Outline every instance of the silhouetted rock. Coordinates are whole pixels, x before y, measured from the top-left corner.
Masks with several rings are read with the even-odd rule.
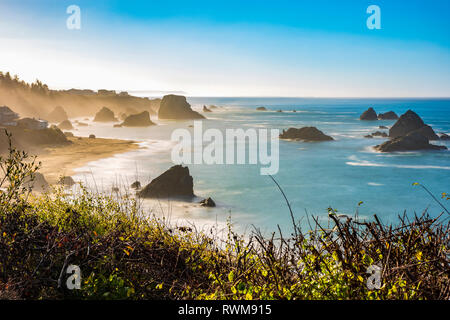
[[[439,146],[430,144],[428,138],[419,133],[415,131],[410,133],[405,136],[401,136],[385,142],[383,144],[375,146],[375,149],[384,152],[406,151],[423,150],[439,150],[448,149],[444,146]]]
[[[381,120],[397,120],[399,118],[397,114],[395,112],[391,111],[385,113],[381,113],[378,115],[378,119]]]
[[[390,129],[388,127],[384,126],[379,126],[379,129]]]
[[[377,131],[371,134],[373,137],[377,136],[384,137],[388,137],[388,134],[384,132]]]
[[[177,95],[165,95],[161,101],[160,106],[158,113],[159,119],[171,119],[175,120],[196,119],[204,119],[204,116],[203,116],[197,112],[192,110],[190,104],[186,101],[186,97]]]
[[[203,199],[203,200],[199,202],[201,206],[208,207],[216,207],[216,205],[214,201],[209,197],[207,199]]]
[[[63,121],[68,119],[68,116],[66,112],[61,106],[58,106],[56,107],[44,118],[50,122],[57,123],[63,122]]]
[[[42,191],[47,191],[49,187],[49,185],[42,173],[36,172],[34,174],[34,178],[32,181],[28,176],[24,181],[25,186],[30,187],[31,187],[33,191],[44,192]]]
[[[377,115],[375,111],[371,106],[370,108],[363,113],[360,117],[360,120],[376,120],[378,119]]]
[[[134,114],[127,117],[121,125],[127,127],[145,127],[155,125],[150,119],[150,115],[148,111],[144,111],[138,114]]]
[[[136,181],[131,184],[131,188],[136,189],[140,189],[141,187],[141,183],[138,181]]]
[[[96,114],[93,121],[96,122],[114,122],[118,121],[115,117],[114,112],[108,108],[106,107],[102,107],[102,109],[96,113]]]
[[[89,137],[89,139],[94,139],[97,137],[93,134],[90,134]]]
[[[328,141],[335,140],[330,136],[326,135],[315,127],[304,127],[299,129],[295,128],[290,128],[287,130],[283,130],[279,137],[282,139],[288,139],[308,141]]]
[[[416,130],[430,140],[438,140],[439,138],[434,132],[432,128],[426,125],[420,117],[416,113],[409,109],[407,112],[400,116],[396,123],[390,128],[389,133],[389,138],[395,138],[400,136],[404,136]]]
[[[213,112],[209,109],[208,109],[204,104],[203,108],[203,112]]]
[[[143,198],[169,198],[173,197],[178,198],[180,197],[185,198],[190,198],[194,197],[193,188],[193,178],[190,176],[188,167],[184,167],[180,165],[175,165],[153,180],[138,193]]]
[[[259,111],[266,111],[268,110],[264,107],[257,107],[256,110]]]
[[[61,122],[57,127],[62,130],[72,130],[74,129],[71,122],[69,120],[65,120]]]
[[[64,176],[59,179],[58,184],[68,187],[74,186],[75,182],[71,176]]]
[[[363,136],[366,138],[372,138],[374,137],[370,134],[368,135]]]
[[[439,137],[429,125],[426,125],[418,129],[413,132],[417,132],[425,136],[430,140],[439,140]]]
[[[275,112],[283,113],[281,112],[284,112],[280,109]]]
[[[444,133],[440,133],[440,136],[439,136],[441,140],[450,140],[450,136]]]

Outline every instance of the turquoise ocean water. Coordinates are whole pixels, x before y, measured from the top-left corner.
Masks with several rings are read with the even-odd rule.
[[[307,229],[306,212],[327,221],[327,207],[332,207],[342,213],[353,215],[357,207],[359,218],[370,219],[375,213],[385,222],[395,221],[396,216],[405,211],[409,214],[420,213],[427,208],[432,215],[438,215],[442,210],[422,188],[411,186],[415,181],[423,184],[438,198],[442,192],[450,192],[450,151],[426,151],[384,154],[372,151],[372,146],[384,142],[381,138],[367,139],[363,136],[378,130],[378,126],[390,126],[396,121],[359,121],[359,115],[369,107],[374,107],[377,112],[395,111],[399,115],[411,109],[420,115],[425,122],[433,127],[436,132],[450,133],[450,99],[333,99],[295,98],[187,98],[195,110],[200,110],[203,105],[216,105],[222,107],[204,115],[209,119],[203,121],[203,129],[214,128],[221,130],[239,128],[266,128],[285,129],[291,127],[314,126],[333,137],[336,141],[315,143],[280,141],[280,171],[274,176],[284,190],[296,216]],[[244,231],[253,225],[267,232],[276,230],[278,224],[286,231],[290,228],[290,215],[285,202],[277,188],[270,178],[260,174],[258,165],[204,165],[188,165],[194,180],[195,194],[200,198],[211,196],[218,204],[217,208],[202,208],[197,205],[165,200],[144,202],[157,215],[163,215],[179,223],[194,222],[200,229],[215,223],[223,223],[230,214],[236,225]],[[91,163],[78,170],[76,177],[92,187],[108,190],[114,185],[126,187],[137,178],[143,183],[147,183],[172,165],[170,153],[175,143],[170,140],[173,130],[181,127],[192,131],[192,121],[180,122],[159,121],[154,119],[160,125],[148,128],[112,128],[112,124],[97,124],[87,127],[79,127],[73,131],[76,135],[86,136],[92,133],[99,137],[130,139],[139,141],[144,148]],[[254,109],[262,105],[269,110],[261,113]],[[450,142],[432,142],[450,147]]]

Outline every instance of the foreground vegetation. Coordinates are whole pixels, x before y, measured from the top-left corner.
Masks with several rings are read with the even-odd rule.
[[[293,220],[293,234],[286,236],[279,232],[267,239],[256,231],[247,238],[234,233],[230,224],[225,239],[212,232],[207,234],[198,232],[189,227],[171,227],[162,220],[143,214],[136,199],[126,197],[119,200],[115,197],[94,194],[85,189],[75,196],[60,191],[33,197],[29,183],[39,166],[27,154],[11,148],[8,156],[0,161],[3,176],[0,186],[0,299],[449,299],[449,229],[448,212],[444,212],[435,219],[425,213],[410,220],[405,216],[399,217],[399,226],[383,225],[376,216],[371,223],[339,217],[334,210],[328,211],[332,228],[324,228],[311,216],[312,231],[304,234]],[[69,290],[66,286],[67,268],[70,264],[79,266],[82,273],[81,290]],[[381,278],[379,289],[367,285],[370,275],[366,271],[375,265],[379,266]]]

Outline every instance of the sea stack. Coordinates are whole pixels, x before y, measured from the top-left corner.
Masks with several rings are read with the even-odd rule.
[[[391,111],[385,113],[381,113],[378,115],[378,119],[381,120],[397,120],[399,118],[397,114],[395,112]]]
[[[159,119],[180,120],[197,119],[203,119],[206,118],[197,112],[192,110],[190,104],[186,101],[186,97],[177,95],[165,95],[161,101],[160,106],[158,113]]]
[[[389,138],[394,138],[402,136],[405,136],[410,133],[416,131],[424,136],[429,140],[439,140],[439,138],[431,127],[425,124],[421,118],[412,110],[408,110],[407,112],[400,116],[396,123],[390,128],[389,133]]]
[[[400,136],[387,141],[380,145],[375,146],[375,149],[382,152],[410,151],[423,150],[443,150],[448,149],[444,146],[433,145],[429,143],[429,139],[417,131],[413,131],[405,136]]]
[[[72,130],[74,129],[71,122],[69,120],[65,120],[61,122],[58,126],[59,129],[62,130]]]
[[[208,109],[204,104],[203,108],[203,112],[213,112],[209,109]]]
[[[371,121],[379,119],[375,111],[371,106],[370,108],[363,113],[360,117],[360,120],[367,120]]]
[[[302,140],[307,142],[330,141],[335,140],[330,136],[326,135],[315,127],[304,127],[299,129],[295,128],[290,128],[287,130],[283,130],[279,137],[283,139]]]
[[[114,122],[118,121],[115,117],[114,112],[108,108],[107,107],[103,107],[100,111],[97,112],[93,121],[96,122]]]
[[[44,118],[50,122],[56,123],[60,123],[68,119],[68,116],[66,112],[61,106],[58,106],[56,107]]]
[[[139,196],[145,198],[185,198],[189,199],[194,197],[193,186],[193,179],[189,172],[188,167],[184,167],[180,165],[175,165],[153,180],[138,193]]]
[[[120,125],[122,126],[129,127],[146,127],[151,126],[156,124],[150,120],[150,116],[148,111],[144,111],[144,112],[137,114],[131,115],[125,118],[124,122]]]

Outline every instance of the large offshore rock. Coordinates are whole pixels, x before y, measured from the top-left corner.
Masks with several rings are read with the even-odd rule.
[[[190,198],[194,197],[193,188],[193,178],[189,173],[189,169],[180,165],[175,165],[153,180],[140,191],[138,195],[144,198]]]
[[[102,109],[97,112],[95,116],[93,121],[96,122],[116,122],[117,120],[115,116],[113,111],[106,107],[103,107]]]
[[[287,130],[283,130],[279,137],[282,139],[286,139],[301,140],[309,142],[322,141],[328,141],[335,140],[330,136],[326,135],[315,127],[303,127],[301,128],[290,128]]]
[[[143,111],[142,113],[130,115],[127,117],[125,119],[121,126],[130,127],[145,127],[155,125],[155,123],[150,120],[150,116],[148,111]]]
[[[416,131],[413,131],[405,136],[401,136],[385,142],[382,144],[375,147],[375,149],[384,152],[406,151],[425,150],[443,150],[448,149],[444,146],[440,146],[434,145],[429,143],[429,139]]]
[[[186,97],[177,95],[165,95],[161,101],[160,106],[158,113],[159,119],[172,119],[176,120],[197,119],[204,119],[204,116],[203,116],[197,112],[192,110],[190,104],[186,101]]]
[[[371,106],[370,108],[361,114],[360,119],[361,120],[377,120],[378,118],[378,117],[375,111]]]

